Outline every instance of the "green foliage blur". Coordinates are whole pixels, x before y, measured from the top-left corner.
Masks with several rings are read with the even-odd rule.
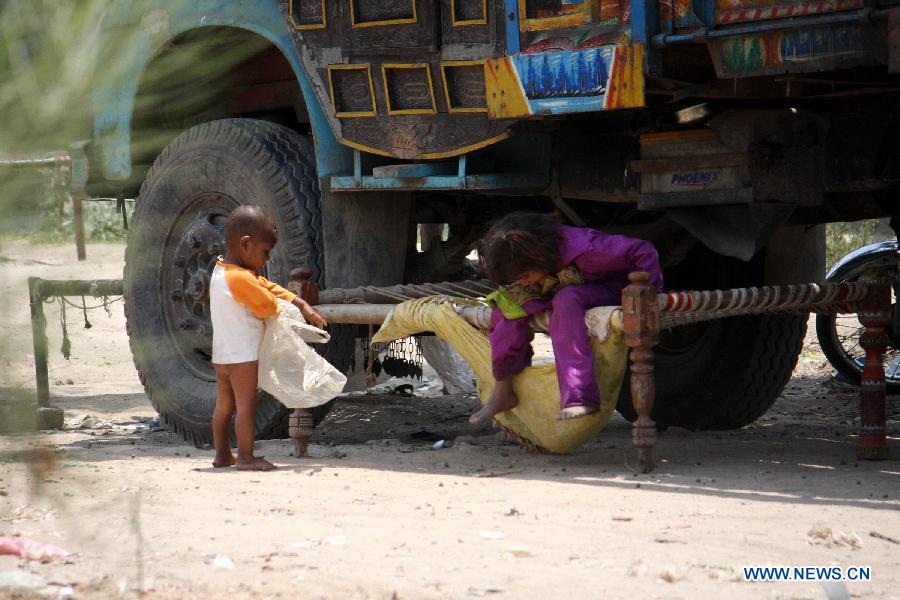
[[[881,221],[873,219],[854,222],[829,223],[826,227],[826,270],[841,258],[850,252],[866,245],[894,237],[891,232]]]

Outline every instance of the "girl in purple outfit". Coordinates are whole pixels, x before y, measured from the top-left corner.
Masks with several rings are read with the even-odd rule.
[[[512,384],[512,377],[529,365],[533,352],[531,346],[530,316],[550,309],[550,335],[557,365],[561,410],[557,418],[564,419],[579,417],[596,412],[600,406],[599,390],[593,370],[593,356],[584,317],[587,310],[599,306],[619,305],[629,272],[646,270],[650,275],[650,283],[662,292],[662,274],[656,250],[650,242],[618,235],[610,235],[594,229],[563,226],[548,214],[517,212],[506,216],[496,223],[482,239],[479,246],[479,260],[486,276],[502,287],[487,298],[494,308],[489,338],[492,348],[492,368],[496,383],[492,396],[484,406],[469,418],[472,424],[484,423],[498,413],[514,408],[518,403]]]

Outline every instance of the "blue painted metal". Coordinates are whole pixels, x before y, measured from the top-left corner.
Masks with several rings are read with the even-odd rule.
[[[335,191],[384,191],[388,190],[399,191],[432,190],[532,190],[543,191],[549,184],[549,178],[544,174],[494,174],[490,175],[444,176],[380,178],[371,176],[363,176],[360,181],[353,177],[343,176],[330,177],[330,190]]]
[[[713,27],[715,24],[715,0],[702,0],[702,7],[697,11],[706,27]]]
[[[631,22],[631,40],[636,43],[641,43],[647,46],[650,39],[657,33],[659,23],[657,5],[656,0],[630,0]],[[715,0],[707,0],[712,2]]]
[[[391,171],[395,173],[393,177],[403,179],[408,178],[420,178],[440,176],[449,176],[456,175],[460,177],[465,175],[465,171],[459,174],[459,162],[443,161],[441,162],[415,163],[400,165],[395,165],[391,167]],[[373,176],[379,179],[392,179],[388,176],[378,174],[377,169],[373,170]],[[460,160],[467,155],[461,155]]]
[[[604,109],[605,94],[591,97],[559,98],[538,99],[529,101],[533,115],[555,115],[581,113],[591,111],[599,111]]]
[[[467,154],[459,155],[458,162],[457,173],[457,177],[461,179],[466,176],[467,158]]]
[[[277,0],[265,0],[228,2],[223,0],[192,0],[188,2],[134,2],[130,0],[119,0],[111,5],[102,25],[111,47],[125,47],[129,52],[119,57],[127,64],[115,77],[101,81],[91,95],[95,113],[94,140],[99,145],[100,167],[105,177],[112,180],[126,180],[131,174],[131,122],[136,94],[146,66],[171,40],[188,31],[204,27],[224,26],[242,29],[263,36],[279,49],[289,62],[296,76],[306,103],[317,148],[317,167],[322,177],[352,169],[352,151],[339,143],[304,71],[291,39],[289,26],[279,9]],[[119,36],[132,35],[124,44]]]
[[[520,34],[519,27],[518,4],[517,0],[504,0],[504,19],[506,31],[507,49],[507,54],[512,55],[520,52]]]

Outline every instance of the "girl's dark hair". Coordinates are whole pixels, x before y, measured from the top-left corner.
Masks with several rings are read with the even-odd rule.
[[[562,237],[559,227],[560,223],[553,215],[530,212],[513,212],[498,220],[481,240],[478,248],[479,262],[484,275],[494,282],[503,285],[508,285],[528,271],[533,270],[554,274],[560,269],[560,259],[559,248]]]

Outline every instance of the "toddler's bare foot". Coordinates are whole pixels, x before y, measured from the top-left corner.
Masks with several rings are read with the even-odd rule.
[[[515,408],[519,402],[517,397],[514,392],[510,391],[503,393],[499,393],[495,387],[495,392],[487,403],[479,410],[469,417],[469,423],[476,425],[483,423],[493,418],[497,414]]]
[[[215,468],[219,468],[230,467],[236,463],[236,458],[233,453],[229,450],[227,454],[221,454],[217,452],[216,456],[212,464]]]
[[[557,416],[557,420],[563,420],[572,419],[589,415],[599,410],[599,407],[593,406],[571,406],[561,410]]]
[[[238,459],[235,467],[239,470],[268,471],[278,469],[275,465],[265,459],[261,456],[259,457],[252,457],[248,459]]]

